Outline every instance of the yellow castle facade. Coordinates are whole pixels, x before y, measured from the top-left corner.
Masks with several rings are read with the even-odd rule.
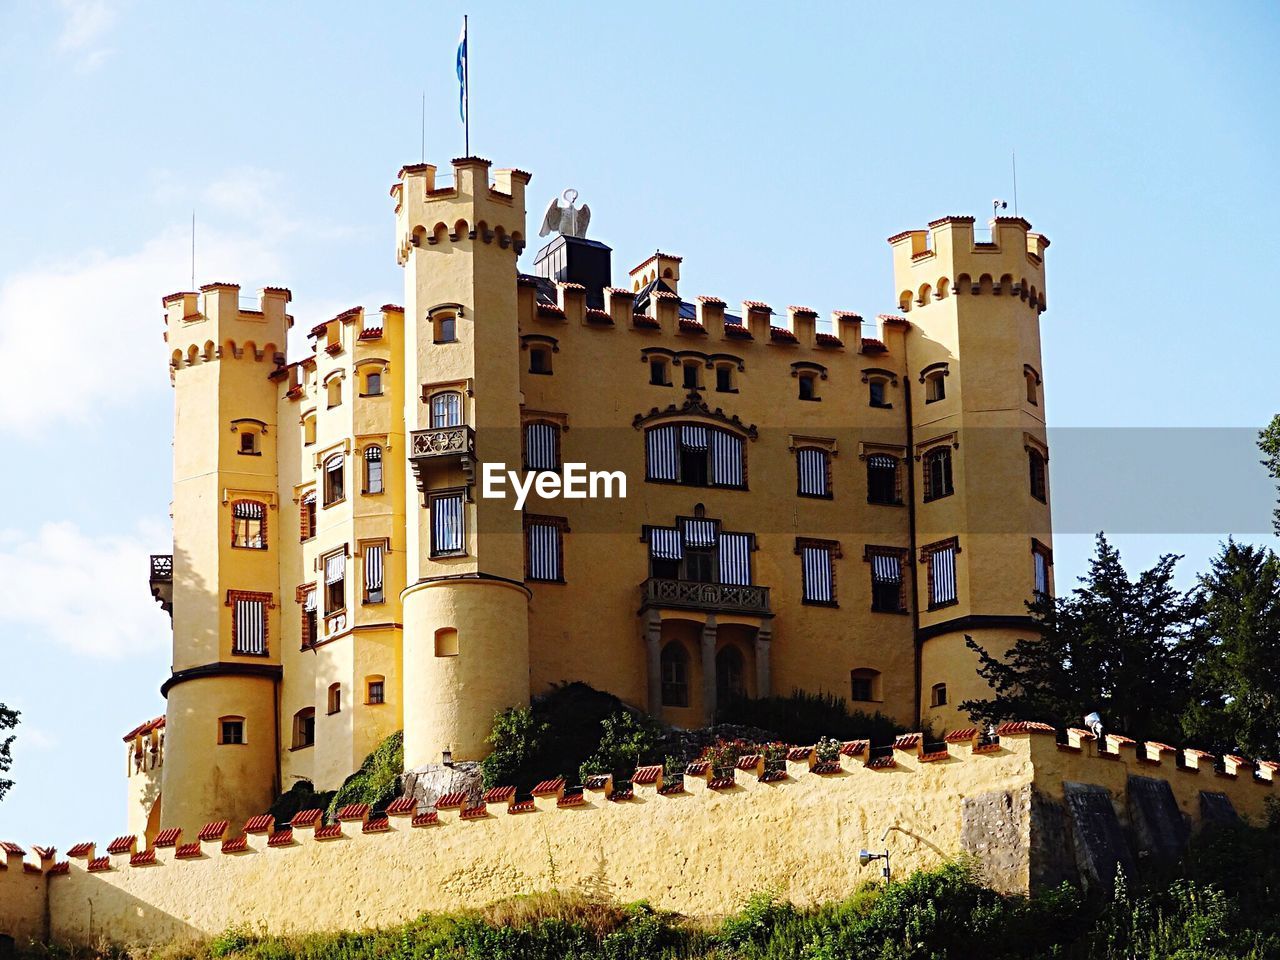
[[[132,731],[128,740],[131,832],[151,838],[163,827],[195,831],[211,821],[247,822],[299,778],[334,789],[388,733],[404,729],[406,766],[483,757],[493,715],[565,681],[585,681],[680,727],[706,723],[727,698],[822,690],[912,725],[951,730],[964,719],[958,704],[986,692],[965,635],[998,653],[1031,629],[1025,603],[1053,583],[1039,316],[1045,310],[1044,239],[1019,218],[997,218],[982,232],[971,217],[947,217],[891,238],[897,313],[872,320],[838,311],[822,331],[814,310],[685,296],[679,257],[656,252],[614,287],[608,246],[570,233],[555,237],[523,274],[528,174],[465,157],[446,179],[429,163],[403,168],[393,189],[397,257],[405,273],[404,305],[351,309],[311,329],[314,353],[287,357],[290,291],[269,287],[247,302],[236,284],[216,283],[163,298],[175,398],[173,552],[152,558],[152,591],[172,615],[173,657],[165,717]]]

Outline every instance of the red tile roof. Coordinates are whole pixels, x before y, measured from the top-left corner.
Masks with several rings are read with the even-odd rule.
[[[705,761],[695,761],[688,764],[685,771],[687,775],[695,777],[705,776],[708,772],[710,768],[710,762]]]
[[[643,314],[633,314],[633,325],[638,328],[647,329],[660,329],[660,322],[656,319]]]
[[[904,734],[897,736],[893,745],[894,749],[906,750],[917,748],[923,739],[923,735],[917,732]]]
[[[248,850],[248,839],[246,835],[242,835],[238,837],[224,840],[221,845],[221,853],[233,853],[244,852]]]
[[[586,777],[583,784],[584,789],[595,790],[602,790],[608,785],[611,778],[609,774],[599,774]]]
[[[975,754],[982,754],[999,752],[1000,748],[999,742],[991,742],[989,743],[981,743],[974,746],[972,752]]]
[[[788,307],[789,312],[798,315],[812,316],[816,317],[818,312],[810,307],[792,305]]]
[[[98,872],[111,870],[109,857],[101,857],[93,860],[88,864],[88,871],[93,872]]]
[[[707,782],[708,789],[715,790],[725,790],[730,789],[737,785],[734,777],[720,777],[718,778],[712,778]]]
[[[270,833],[274,825],[274,817],[268,813],[250,818],[244,825],[244,831],[251,834],[264,833]]]
[[[223,820],[209,823],[202,827],[198,834],[198,839],[202,841],[214,841],[222,838],[229,826],[228,821]]]
[[[680,331],[689,333],[706,334],[707,331],[703,324],[696,320],[685,318],[681,318],[679,324]]]
[[[515,786],[497,786],[485,791],[481,798],[482,802],[487,803],[501,803],[510,801],[514,798],[516,790]]]
[[[388,818],[384,816],[368,820],[362,824],[362,832],[368,834],[385,832],[389,832],[391,828]]]
[[[834,760],[820,761],[814,764],[811,769],[812,773],[824,775],[842,773],[842,768],[839,762]]]
[[[753,335],[745,325],[726,322],[724,326],[724,332],[726,336],[739,339],[754,339]]]
[[[864,352],[886,352],[887,349],[882,341],[876,339],[866,338],[862,338],[862,348]]]
[[[560,317],[565,317],[565,311],[558,306],[546,303],[539,303],[537,306],[537,312],[541,315],[546,315]]]
[[[543,781],[534,786],[531,793],[534,797],[543,796],[557,793],[563,790],[565,786],[565,781],[563,777],[556,778]]]
[[[309,809],[296,813],[291,819],[290,826],[294,828],[300,828],[311,827],[317,824],[323,816],[323,811],[319,809]]]
[[[318,827],[314,830],[313,835],[316,840],[329,840],[339,838],[343,836],[342,828],[340,823],[335,823]]]
[[[201,845],[198,841],[177,846],[174,855],[176,859],[190,859],[202,856]]]
[[[788,774],[782,770],[767,770],[759,776],[759,782],[766,783],[779,782],[788,779]]]
[[[780,342],[799,343],[797,336],[790,330],[784,327],[770,326],[770,333],[771,340]]]
[[[369,804],[365,803],[356,803],[346,805],[337,812],[336,819],[339,821],[345,821],[362,820],[366,818],[371,808]]]
[[[1011,721],[1000,724],[996,731],[997,736],[1020,733],[1056,733],[1055,729],[1051,724],[1033,721]],[[1131,744],[1136,741],[1128,740]]]
[[[293,844],[293,832],[291,828],[286,828],[270,835],[267,842],[269,847],[281,847],[288,846]]]
[[[735,765],[737,770],[748,771],[755,770],[763,761],[763,756],[758,753],[753,755],[748,755],[740,756]]]
[[[612,324],[613,322],[611,314],[604,310],[596,308],[587,308],[585,311],[585,316],[588,320]]]
[[[42,871],[40,867],[34,864],[24,863],[23,868],[24,873],[33,874],[40,874]]]
[[[629,785],[615,788],[610,795],[609,799],[613,801],[620,801],[629,800],[634,798],[634,788]]]
[[[532,800],[517,801],[511,804],[508,809],[509,813],[514,814],[519,813],[534,812],[536,808]]]
[[[181,828],[174,827],[161,830],[157,835],[154,841],[153,845],[158,848],[172,847],[176,845],[181,835]]]
[[[649,766],[637,767],[631,779],[633,784],[649,785],[657,782],[663,770],[662,765],[651,765]]]
[[[701,303],[713,305],[725,306],[726,302],[722,299],[718,297],[710,295],[703,295],[696,298]]]
[[[408,796],[403,796],[392,802],[386,809],[387,815],[401,815],[413,813],[416,810],[417,802],[416,798]]]
[[[160,716],[137,726],[122,738],[123,742],[128,742],[136,737],[150,733],[154,730],[164,728],[166,720],[165,716]]]
[[[928,762],[932,762],[944,760],[949,757],[949,753],[946,749],[937,751],[921,754],[918,761],[922,763]]]
[[[813,747],[793,747],[788,750],[787,760],[793,762],[807,762],[813,751]]]
[[[50,867],[48,871],[48,875],[63,875],[68,874],[70,870],[70,864],[66,861],[62,861]]]
[[[482,804],[477,806],[463,808],[458,817],[463,820],[472,820],[485,818],[489,815],[486,805]]]
[[[843,341],[837,336],[823,332],[817,332],[815,338],[816,345],[826,347],[843,347]]]
[[[358,339],[363,341],[380,339],[383,335],[383,327],[378,326],[374,327],[367,327],[360,332]]]
[[[757,311],[771,311],[770,305],[757,301],[747,301],[742,301],[742,306],[748,310]]]
[[[896,767],[896,759],[891,755],[887,755],[870,759],[865,766],[869,769],[887,769]]]
[[[156,864],[157,860],[156,854],[154,849],[149,849],[132,854],[130,858],[130,866],[140,866]]]
[[[93,849],[95,845],[91,842],[84,842],[72,846],[68,851],[68,857],[72,857],[77,858],[87,856]]]
[[[56,848],[52,847],[46,847],[37,845],[32,847],[32,850],[41,861],[53,859],[56,855]]]
[[[954,743],[970,741],[977,736],[978,732],[977,728],[970,727],[951,731],[945,734],[943,740],[948,743]]]
[[[2,841],[0,844],[0,850],[11,855],[25,855],[25,849],[15,843],[10,841]]]
[[[869,749],[869,740],[864,739],[845,742],[840,746],[839,755],[850,757],[858,756],[865,752]]]
[[[423,827],[439,823],[438,814],[434,811],[414,815],[411,822],[412,827]]]
[[[686,792],[684,787],[683,776],[668,782],[664,782],[658,790],[659,795],[665,796],[682,794]]]
[[[441,795],[434,806],[438,810],[452,809],[461,808],[465,806],[467,799],[467,791],[457,791]]]
[[[557,800],[557,807],[571,807],[584,805],[585,801],[585,796],[581,793],[575,793],[573,794],[565,794]]]
[[[108,846],[107,849],[108,854],[119,854],[127,852],[131,850],[136,842],[136,836],[132,835],[128,835],[115,838]]]

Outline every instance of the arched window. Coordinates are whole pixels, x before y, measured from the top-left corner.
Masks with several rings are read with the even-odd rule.
[[[930,702],[932,707],[941,707],[947,705],[948,701],[947,685],[944,683],[936,683],[931,688],[931,697]]]
[[[237,548],[258,549],[267,549],[266,531],[266,508],[263,503],[254,501],[235,501],[232,505],[233,527],[232,546]]]
[[[342,378],[339,376],[335,376],[326,383],[327,401],[328,407],[332,408],[341,404],[342,400]]]
[[[344,455],[340,453],[328,458],[324,463],[324,503],[326,507],[345,499],[344,478]]]
[[[368,397],[381,396],[383,393],[383,370],[379,367],[375,367],[367,372],[364,377],[364,387],[363,396]]]
[[[880,687],[880,671],[868,668],[859,668],[851,670],[851,700],[858,702],[877,702],[881,700]]]
[[[304,416],[303,423],[304,445],[313,445],[316,441],[316,417],[314,412]]]
[[[873,454],[867,457],[867,472],[868,502],[875,504],[897,504],[901,502],[898,474],[898,458],[887,454]]]
[[[455,342],[457,338],[456,316],[451,313],[442,313],[432,317],[433,333],[433,342],[438,344]]]
[[[945,381],[946,371],[937,370],[925,375],[925,403],[932,403],[945,399],[946,395]]]
[[[1038,393],[1039,379],[1033,370],[1027,367],[1024,372],[1026,387],[1026,394],[1027,402],[1033,405],[1038,405]]]
[[[744,659],[737,646],[729,645],[721,649],[716,656],[717,703],[723,704],[746,695],[744,679]]]
[[[431,428],[460,426],[462,421],[462,399],[460,393],[450,391],[435,394],[430,397]]]
[[[316,510],[316,494],[314,490],[304,495],[300,503],[300,541],[304,542],[313,538],[316,534],[317,519]]]
[[[1030,492],[1033,497],[1041,502],[1045,502],[1047,498],[1046,467],[1046,460],[1041,452],[1033,448],[1028,451]]]
[[[341,684],[336,682],[329,686],[327,696],[327,713],[331,715],[341,712],[342,707],[341,702]]]
[[[386,702],[385,695],[385,677],[378,675],[374,675],[366,678],[366,704],[371,705],[379,705]]]
[[[923,456],[924,474],[924,493],[923,498],[926,503],[953,494],[951,452],[949,447],[941,446],[930,450]]]
[[[383,452],[381,446],[371,445],[364,450],[364,494],[380,494],[384,492],[383,479]]]
[[[293,739],[292,746],[295,750],[313,746],[315,742],[315,709],[311,706],[298,711],[294,716],[293,725]]]
[[[688,676],[689,658],[684,645],[678,641],[671,641],[661,651],[662,705],[670,707],[689,707],[689,683]]]

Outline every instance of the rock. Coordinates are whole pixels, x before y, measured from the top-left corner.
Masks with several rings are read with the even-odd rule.
[[[434,809],[439,798],[447,793],[465,792],[468,798],[467,805],[474,806],[478,804],[483,791],[481,763],[474,761],[459,761],[447,766],[440,763],[428,764],[405,771],[402,779],[403,795],[415,798],[417,802],[417,812],[426,812]]]

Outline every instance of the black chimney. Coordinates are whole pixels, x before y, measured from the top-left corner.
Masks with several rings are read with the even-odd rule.
[[[570,282],[579,284],[586,288],[586,305],[591,308],[604,309],[603,291],[611,282],[611,247],[597,241],[573,236],[558,235],[537,253],[534,263],[534,271],[537,276],[557,282]]]

